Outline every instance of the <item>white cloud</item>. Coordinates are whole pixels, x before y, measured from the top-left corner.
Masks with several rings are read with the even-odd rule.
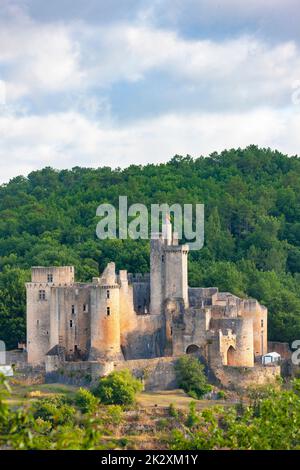
[[[68,113],[52,114],[42,117],[38,116],[24,117],[9,116],[0,118],[0,160],[2,169],[1,178],[3,183],[16,174],[26,174],[32,170],[48,165],[59,168],[64,168],[80,165],[97,167],[104,165],[124,167],[131,163],[142,164],[150,162],[158,163],[166,160],[177,153],[184,155],[188,153],[194,156],[206,155],[216,150],[254,144],[273,147],[288,153],[294,153],[294,149],[300,146],[299,128],[300,124],[300,109],[281,112],[268,109],[257,109],[259,110],[244,113],[172,115],[168,114],[155,119],[141,121],[122,127],[117,127],[112,124],[96,124],[78,113]]]
[[[254,81],[262,84],[266,90],[270,87],[278,89],[287,83],[291,84],[291,75],[296,76],[300,74],[300,63],[299,50],[295,42],[291,41],[282,43],[275,46],[263,42],[252,36],[245,36],[221,41],[186,39],[179,36],[176,32],[145,26],[136,26],[127,24],[99,28],[87,34],[90,41],[93,36],[94,50],[85,64],[87,73],[91,80],[103,84],[109,84],[116,81],[127,80],[135,81],[145,76],[148,71],[159,70],[165,73],[188,81],[194,84],[202,80],[220,83],[224,80],[239,81],[245,87]],[[90,47],[90,43],[83,41],[82,50],[86,47]]]
[[[0,64],[6,68],[3,77],[7,83],[8,98],[13,101],[23,96],[43,93],[56,92],[63,90],[77,88],[83,81],[85,77],[84,72],[79,66],[80,56],[79,45],[72,37],[66,25],[62,24],[52,24],[40,25],[22,15],[17,21],[7,21],[0,23]]]
[[[0,62],[6,66],[6,76],[2,77],[7,83],[7,97],[11,102],[29,94],[30,98],[41,94],[45,96],[50,93],[88,90],[92,87],[100,87],[109,88],[113,83],[132,82],[144,79],[146,88],[151,89],[151,78],[147,83],[147,74],[156,71],[167,77],[204,94],[203,99],[210,98],[212,106],[219,104],[231,102],[231,107],[260,104],[281,103],[291,91],[292,83],[300,77],[300,52],[296,42],[290,41],[275,45],[265,43],[252,36],[245,36],[221,41],[209,40],[184,39],[175,32],[148,26],[139,26],[131,24],[115,24],[104,27],[94,27],[82,22],[63,24],[38,24],[27,18],[22,17],[19,21],[2,24],[0,30]],[[173,99],[176,101],[176,90]]]
[[[0,21],[0,80],[5,80],[6,101],[11,112],[0,113],[0,151],[1,179],[3,183],[13,176],[49,165],[61,168],[77,165],[96,166],[125,166],[129,164],[165,161],[176,153],[197,155],[227,148],[255,144],[274,147],[291,154],[299,149],[300,108],[296,106],[290,108],[294,84],[300,79],[300,51],[296,41],[269,43],[254,35],[218,39],[211,37],[206,39],[186,38],[176,31],[155,26],[146,17],[138,22],[111,23],[106,26],[77,21],[42,23],[33,20],[16,8],[12,13]],[[138,119],[131,115],[131,122],[118,123],[114,117],[115,109],[108,100],[108,92],[113,85],[143,80],[143,87],[150,97],[155,73],[170,88],[166,110],[159,109],[156,118],[143,119],[143,108]],[[24,115],[25,106],[30,102],[37,103],[40,114]],[[239,8],[235,0],[227,0],[228,8]],[[131,87],[132,99],[139,100],[138,96]],[[192,106],[186,97],[195,100],[197,106]],[[259,9],[259,2],[252,2],[252,8]],[[99,115],[105,116],[101,122],[95,121]],[[276,0],[276,6],[283,3]],[[266,8],[272,4],[268,0]]]

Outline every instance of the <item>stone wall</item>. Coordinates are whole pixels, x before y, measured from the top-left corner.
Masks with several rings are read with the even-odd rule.
[[[45,367],[41,366],[34,366],[27,364],[22,364],[20,363],[16,365],[14,372],[14,376],[11,383],[15,383],[28,386],[29,385],[34,385],[41,384],[45,383]]]
[[[213,371],[216,379],[225,388],[236,390],[241,390],[253,386],[257,386],[269,384],[275,382],[280,375],[280,366],[275,365],[263,366],[257,365],[254,367],[234,367],[226,366],[218,368]]]
[[[12,350],[6,352],[6,364],[11,365],[13,364],[17,366],[18,367],[27,364],[27,352],[23,350]]]
[[[61,362],[57,356],[47,356],[46,361],[46,383],[61,383],[80,386],[83,385],[89,385],[99,378],[109,374],[114,368],[113,362],[99,362],[97,361]]]
[[[177,388],[178,386],[176,379],[174,367],[177,358],[171,357],[161,357],[163,358],[158,358],[143,360],[133,360],[121,362],[115,364],[115,370],[119,370],[128,369],[132,372],[134,376],[142,380],[144,384],[145,390],[168,390]]]

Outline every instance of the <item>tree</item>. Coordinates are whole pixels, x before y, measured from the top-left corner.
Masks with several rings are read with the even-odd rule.
[[[125,369],[124,370],[118,371],[113,372],[106,377],[100,379],[97,384],[93,391],[94,395],[99,398],[101,402],[105,404],[126,405],[130,405],[134,403],[136,395],[138,392],[142,391],[143,387],[142,383],[134,377],[129,370]]]
[[[185,355],[178,359],[175,365],[176,376],[178,383],[179,387],[183,389],[187,393],[194,398],[201,398],[205,394],[211,390],[211,386],[207,382],[206,377],[204,373],[204,367],[197,358],[189,355]]]

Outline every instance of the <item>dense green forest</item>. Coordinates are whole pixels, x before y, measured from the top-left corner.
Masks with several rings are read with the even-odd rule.
[[[133,165],[125,169],[113,169],[106,167],[95,169],[77,167],[70,170],[59,171],[49,168],[30,173],[27,178],[20,176],[0,187],[0,327],[1,337],[9,348],[15,347],[17,341],[25,339],[25,297],[24,282],[30,279],[30,266],[75,264],[78,280],[88,280],[102,270],[108,261],[115,260],[118,268],[126,269],[130,272],[147,272],[149,268],[149,242],[144,240],[98,240],[95,231],[97,223],[96,210],[100,203],[109,202],[118,207],[118,195],[127,195],[129,204],[140,202],[148,206],[152,203],[205,203],[205,247],[189,254],[189,282],[191,286],[215,286],[242,296],[255,297],[269,308],[269,337],[274,340],[289,341],[300,338],[300,158],[286,156],[276,151],[251,146],[245,149],[230,150],[198,158],[175,156],[166,164],[139,166]]]

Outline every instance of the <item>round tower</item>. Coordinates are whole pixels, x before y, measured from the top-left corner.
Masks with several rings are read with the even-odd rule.
[[[120,287],[116,280],[115,267],[115,263],[109,263],[107,266],[100,279],[95,279],[91,291],[91,333],[90,360],[107,359],[115,360],[121,358],[120,323]]]

